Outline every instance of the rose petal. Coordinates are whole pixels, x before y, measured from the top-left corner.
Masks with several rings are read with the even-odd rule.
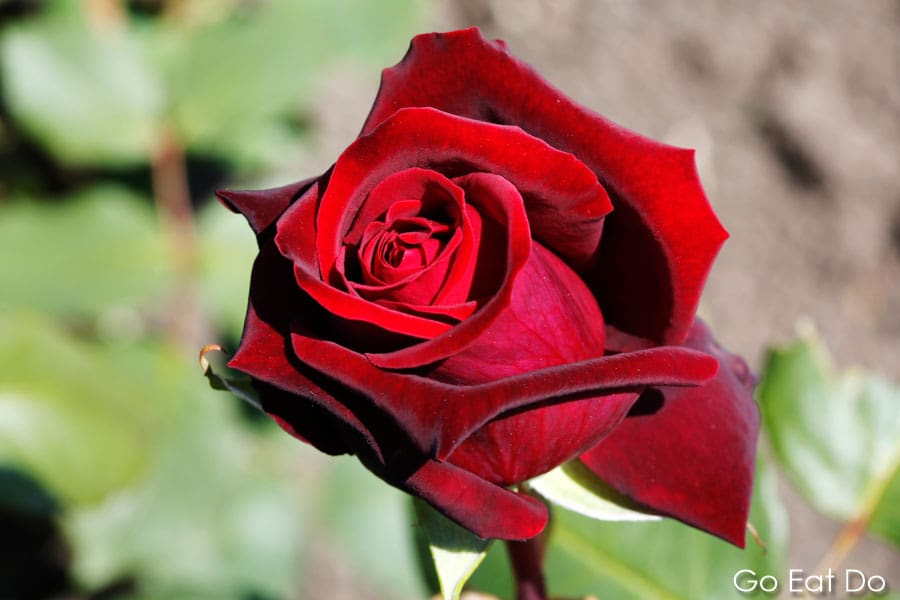
[[[238,212],[244,215],[254,232],[259,234],[275,222],[275,221],[294,200],[302,194],[314,183],[317,178],[312,178],[276,188],[254,191],[218,190],[216,194],[221,203],[234,212]]]
[[[533,478],[575,458],[611,433],[621,423],[638,397],[639,393],[625,392],[581,396],[577,395],[563,401],[544,406],[538,406],[493,419],[466,438],[448,457],[448,461],[497,485],[508,486]]]
[[[509,305],[478,338],[472,345],[441,362],[434,370],[429,371],[429,377],[455,384],[478,384],[552,366],[604,356],[604,322],[596,301],[579,277],[555,255],[536,241],[526,264],[515,280]]]
[[[278,221],[275,242],[282,254],[293,261],[297,284],[319,304],[330,313],[342,318],[378,327],[386,331],[421,338],[432,338],[452,328],[450,324],[390,309],[368,301],[327,284],[320,277],[314,235],[316,219],[316,210],[319,200],[318,185],[314,185],[289,208]]]
[[[414,168],[391,174],[372,189],[343,242],[358,245],[364,285],[347,281],[346,286],[350,291],[389,307],[411,307],[403,311],[423,315],[430,311],[449,317],[459,311],[442,311],[439,307],[443,304],[455,305],[466,302],[475,266],[475,256],[481,239],[481,220],[479,214],[466,202],[463,189],[436,171]],[[423,268],[413,269],[406,276],[397,268],[392,268],[389,278],[367,271],[366,266],[375,263],[375,248],[378,244],[378,235],[386,229],[390,221],[406,218],[415,218],[431,225],[430,230],[439,230],[439,224],[416,216],[424,211],[428,213],[443,212],[452,223],[443,225],[449,235],[436,258]],[[398,293],[380,294],[382,290],[392,292],[429,271],[438,271],[434,263],[442,260],[441,273],[429,273],[428,277],[439,282],[441,286],[414,284],[421,288],[435,288],[438,293],[428,296],[425,302],[412,302],[417,295],[414,290],[402,292],[405,302]],[[339,256],[337,266],[339,271],[343,259]],[[430,201],[424,205],[422,199]],[[375,220],[383,217],[384,222]]]
[[[478,226],[482,241],[470,248],[461,248],[460,260],[465,260],[466,252],[478,253],[469,260],[475,264],[475,272],[467,272],[464,277],[471,278],[470,297],[491,294],[489,300],[472,316],[441,335],[421,343],[388,353],[369,353],[366,357],[376,366],[391,369],[407,369],[429,364],[456,354],[475,342],[509,304],[515,279],[527,261],[532,243],[527,216],[522,209],[522,199],[515,187],[501,176],[485,173],[474,173],[456,179],[464,189],[470,204],[478,207],[482,211]],[[505,261],[498,251],[497,245],[504,232],[506,236]],[[499,290],[490,289],[499,283]]]
[[[451,219],[458,220],[465,204],[463,191],[449,179],[437,171],[420,168],[410,168],[390,174],[372,188],[352,221],[352,225],[343,239],[344,243],[357,244],[367,226],[374,221],[385,221],[384,216],[387,212],[387,221],[406,216],[414,216],[417,211],[410,214],[407,210],[397,215],[398,206],[405,207],[416,206],[421,209],[426,203],[431,210],[443,206]]]
[[[456,384],[476,384],[604,355],[604,333],[603,320],[595,299],[577,275],[549,250],[535,242],[527,265],[517,277],[509,306],[471,346],[441,362],[429,377]],[[601,440],[621,421],[637,397],[637,392],[579,398],[514,413],[491,421],[472,434],[449,456],[448,460],[496,484],[509,485],[531,478],[575,457]]]
[[[430,306],[446,280],[453,252],[460,244],[461,232],[457,230],[441,249],[437,248],[438,241],[432,238],[416,248],[407,249],[401,263],[394,268],[378,263],[382,259],[375,257],[375,277],[367,277],[372,284],[350,282],[349,286],[362,297],[370,301],[379,301],[383,300],[395,303]],[[377,283],[374,278],[379,277],[384,283]]]
[[[618,491],[649,507],[719,536],[743,548],[752,487],[759,422],[758,411],[752,397],[753,377],[743,360],[718,346],[705,325],[698,321],[684,345],[715,355],[720,363],[718,375],[703,386],[690,388],[663,388],[656,392],[646,392],[627,418],[604,440],[580,457],[584,463]]]
[[[379,301],[380,305],[407,313],[429,318],[440,320],[454,325],[472,315],[478,307],[477,302],[472,301],[459,304],[437,305],[415,305],[407,303],[388,301]]]
[[[527,218],[522,207],[522,199],[514,187],[497,175],[473,174],[465,178],[466,194],[485,206],[487,220],[502,225],[503,240],[481,222],[481,236],[490,239],[477,247],[480,252],[493,254],[480,263],[498,266],[504,270],[501,277],[489,277],[491,285],[500,285],[499,289],[478,312],[457,327],[439,319],[420,317],[425,311],[404,312],[371,302],[328,285],[320,279],[315,245],[310,232],[315,230],[315,213],[318,202],[318,186],[313,186],[287,210],[279,221],[275,241],[282,253],[294,261],[297,283],[321,305],[332,314],[351,321],[358,321],[387,331],[425,339],[435,338],[445,332],[450,332],[438,341],[412,345],[398,351],[370,354],[369,359],[386,368],[410,368],[438,360],[458,351],[474,340],[477,336],[507,304],[515,276],[527,260],[531,242]],[[499,259],[496,245],[504,241],[506,245]]]
[[[473,432],[504,412],[544,403],[562,402],[575,397],[634,390],[650,385],[694,385],[705,381],[714,375],[717,365],[713,357],[685,348],[662,347],[626,354],[603,357],[542,369],[474,386],[456,386],[408,373],[399,373],[383,370],[373,365],[364,356],[338,344],[318,338],[306,323],[295,322],[291,338],[295,354],[303,363],[329,377],[342,387],[366,398],[387,415],[391,415],[422,452],[444,459]]]
[[[321,451],[331,455],[354,453],[359,444],[359,430],[349,427],[321,405],[257,380],[254,385],[258,391],[263,410],[284,430],[295,438],[312,445]],[[378,452],[377,448],[373,446],[373,451]]]
[[[616,211],[607,218],[598,261],[599,222],[595,230],[583,220],[577,205],[560,205],[554,215],[547,218],[551,227],[535,236],[580,272],[590,273],[589,280],[601,304],[607,322],[635,334],[665,343],[681,343],[689,331],[709,268],[727,235],[709,206],[694,167],[693,152],[662,144],[626,130],[577,104],[549,84],[529,66],[508,53],[504,43],[487,41],[476,28],[448,33],[420,35],[413,39],[408,53],[399,64],[383,72],[381,88],[361,134],[368,134],[401,108],[430,106],[453,114],[495,123],[514,124],[560,149],[571,152],[593,170],[609,192]]]
[[[430,460],[400,487],[429,502],[447,517],[481,537],[487,539],[525,540],[537,535],[545,528],[549,515],[546,506],[537,499],[510,491],[490,483],[464,470],[449,464]]]
[[[497,174],[512,182],[522,195],[536,239],[589,236],[599,239],[603,217],[611,208],[607,194],[593,173],[571,155],[556,149],[516,127],[503,126],[462,118],[429,108],[409,108],[397,111],[348,147],[336,163],[317,215],[317,248],[323,280],[331,281],[341,242],[368,193],[377,183],[393,172],[413,167],[431,168],[452,175],[480,172]]]
[[[467,204],[464,209],[462,216],[462,223],[463,233],[442,289],[434,303],[438,305],[453,305],[466,303],[473,294],[473,281],[478,261],[477,258],[482,246],[483,234],[483,221],[479,212],[471,205]],[[492,251],[497,251],[498,240],[492,238],[484,245]]]
[[[266,383],[300,397],[295,399],[298,404],[311,403],[320,407],[338,421],[347,425],[377,450],[377,445],[371,431],[348,407],[344,397],[339,400],[315,382],[316,374],[310,372],[309,368],[298,362],[289,350],[284,332],[289,330],[288,324],[295,310],[314,312],[314,307],[297,292],[293,279],[291,265],[277,251],[273,243],[270,241],[262,245],[252,271],[249,303],[241,343],[228,365]],[[268,410],[278,401],[270,402],[271,394],[265,386],[258,386],[263,406]]]

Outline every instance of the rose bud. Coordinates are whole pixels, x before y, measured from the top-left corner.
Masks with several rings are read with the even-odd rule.
[[[252,377],[263,407],[285,430],[329,454],[351,453],[382,480],[421,498],[453,520],[483,538],[526,539],[537,535],[547,523],[547,509],[538,499],[507,489],[577,457],[615,488],[652,510],[675,517],[742,546],[752,484],[758,417],[750,391],[753,381],[742,361],[720,349],[694,315],[707,273],[727,234],[712,211],[698,179],[691,151],[670,147],[629,132],[571,101],[507,51],[504,42],[486,40],[477,29],[417,36],[401,63],[384,71],[380,91],[359,136],[324,175],[276,189],[250,192],[219,191],[223,203],[246,216],[259,242],[242,342],[230,365]]]

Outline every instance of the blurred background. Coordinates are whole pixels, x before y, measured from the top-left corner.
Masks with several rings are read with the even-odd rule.
[[[215,188],[266,188],[318,174],[354,139],[377,91],[380,69],[399,61],[414,33],[479,25],[583,105],[650,137],[697,149],[697,162],[711,202],[731,235],[708,283],[701,310],[723,343],[762,371],[767,349],[815,326],[839,367],[857,366],[897,382],[900,370],[900,5],[896,0],[790,2],[544,0],[0,0],[0,598],[304,598],[423,599],[430,590],[420,575],[407,500],[347,459],[328,459],[296,442],[227,394],[211,391],[195,360],[200,346],[214,341],[233,351],[240,334],[255,243],[247,225],[213,200]],[[567,594],[607,591],[613,597],[727,598],[735,568],[814,568],[854,515],[817,504],[815,484],[798,483],[789,460],[777,475],[768,463],[784,458],[777,421],[763,446],[754,517],[769,551],[750,545],[743,554],[674,523],[605,527],[557,522],[564,548],[550,556],[551,588]],[[881,539],[900,539],[900,519],[855,544],[844,564],[900,581],[900,553]],[[892,463],[880,470],[883,488],[899,497],[900,413],[876,413]],[[474,583],[501,595],[510,593],[502,549],[490,554]],[[819,430],[826,446],[845,448],[844,432],[823,416]],[[683,555],[669,568],[649,564],[656,555],[669,562],[673,552]],[[691,573],[685,585],[666,580],[673,574]],[[883,396],[900,405],[900,393],[889,386]]]

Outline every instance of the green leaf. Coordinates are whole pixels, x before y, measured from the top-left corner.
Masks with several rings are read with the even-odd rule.
[[[573,460],[547,473],[529,481],[528,485],[549,501],[559,506],[594,519],[609,521],[648,521],[661,520],[659,516],[641,509],[635,502],[617,492],[610,486],[604,482],[578,460]]]
[[[250,378],[242,373],[228,367],[225,355],[221,348],[215,344],[209,344],[200,351],[200,364],[204,374],[213,389],[221,391],[229,391],[258,410],[262,410],[262,406],[257,392],[253,386]]]
[[[449,520],[423,501],[415,500],[415,507],[419,525],[424,531],[429,547],[444,600],[458,600],[466,582],[484,558],[492,541],[483,539]]]
[[[88,411],[62,396],[53,396],[7,388],[0,391],[0,460],[23,467],[40,477],[62,496],[73,502],[92,502],[134,478],[142,464],[140,450],[133,445],[129,432],[125,431],[108,415]],[[84,440],[92,440],[89,445],[84,444]]]
[[[658,522],[606,522],[591,519],[567,510],[555,510],[550,523],[549,547],[545,565],[548,587],[551,597],[582,598],[590,594],[600,598],[633,599],[688,600],[744,598],[733,586],[733,577],[738,570],[748,568],[762,574],[782,575],[786,549],[787,515],[778,497],[774,476],[764,460],[757,464],[757,475],[750,521],[755,525],[766,545],[767,551],[750,541],[746,550],[738,549],[710,535],[669,519]],[[497,556],[490,556],[470,580],[471,587],[503,597],[509,597],[511,585],[507,573],[509,568],[498,549]]]
[[[900,398],[900,389],[873,375],[854,370],[838,375],[832,369],[822,342],[810,335],[786,348],[773,350],[769,355],[759,393],[766,429],[777,457],[785,467],[792,481],[816,509],[839,520],[867,523],[871,530],[900,546]]]
[[[81,165],[128,165],[146,162],[154,145],[164,101],[160,86],[148,69],[134,38],[115,28],[90,27],[81,14],[69,12],[43,15],[7,32],[0,47],[0,66],[4,73],[4,95],[14,119],[64,162]]]
[[[17,312],[0,317],[0,461],[26,470],[68,504],[90,504],[98,501],[114,490],[135,480],[146,466],[146,455],[155,428],[165,417],[171,401],[154,378],[167,376],[163,362],[148,356],[139,348],[105,347],[75,339],[70,333],[31,313]]]
[[[55,517],[60,508],[57,500],[37,481],[22,470],[5,466],[0,466],[0,514],[25,515],[32,517],[49,519]]]
[[[366,469],[352,456],[326,457],[310,449],[306,460],[319,462],[323,471],[322,477],[314,483],[316,487],[315,511],[319,516],[320,528],[314,533],[320,541],[333,547],[350,572],[368,581],[373,589],[382,590],[382,595],[404,599],[421,599],[424,594],[422,582],[414,568],[416,553],[410,530],[416,520],[409,512],[408,495],[388,485]]]
[[[176,102],[172,105],[174,121],[184,140],[192,146],[220,150],[223,144],[230,148],[240,141],[252,139],[252,133],[268,120],[297,103],[301,94],[309,85],[309,71],[313,60],[305,33],[314,24],[303,19],[307,3],[276,0],[255,7],[241,18],[233,17],[218,20],[206,26],[173,33],[170,54],[163,65]]]
[[[168,55],[162,64],[173,97],[172,118],[182,137],[192,148],[219,154],[224,152],[239,160],[249,161],[256,157],[272,158],[272,147],[285,148],[285,130],[276,121],[298,116],[310,98],[317,75],[335,63],[338,58],[352,53],[370,60],[398,57],[416,28],[416,2],[412,0],[395,0],[373,3],[362,0],[317,0],[306,2],[291,0],[270,0],[200,28],[171,32]],[[377,71],[372,71],[372,94],[377,88]],[[258,142],[266,139],[268,149]]]
[[[100,317],[112,327],[142,327],[136,309],[150,306],[164,295],[171,276],[166,245],[149,204],[123,189],[114,187],[97,187],[53,203],[15,202],[0,206],[0,256],[6,257],[0,263],[0,308],[24,307],[69,315]]]
[[[310,481],[282,444],[283,437],[261,436],[242,425],[232,403],[223,401],[223,395],[210,391],[192,363],[182,361],[180,369],[169,375],[178,409],[155,434],[157,446],[145,476],[135,484],[106,499],[103,504],[69,512],[65,524],[74,548],[74,571],[82,587],[94,589],[122,577],[134,577],[140,590],[139,598],[283,598],[295,594],[303,575],[306,524],[310,519],[308,503],[301,502],[301,487]]]

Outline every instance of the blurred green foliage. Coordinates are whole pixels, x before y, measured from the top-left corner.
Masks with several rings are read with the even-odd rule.
[[[163,130],[171,131],[189,152],[214,155],[240,166],[264,167],[285,145],[297,142],[292,134],[304,103],[309,101],[316,78],[341,56],[382,65],[396,58],[416,29],[416,0],[373,3],[362,0],[269,0],[251,3],[245,0],[193,0],[189,2],[144,2],[159,6],[160,14],[151,20],[127,14],[128,2],[57,0],[44,3],[39,14],[9,26],[2,39],[3,94],[7,110],[18,126],[50,152],[55,159],[67,165],[117,167],[146,163]]]
[[[759,391],[763,412],[773,449],[793,482],[811,504],[824,513],[844,522],[854,521],[900,547],[900,389],[877,376],[854,370],[839,375],[833,372],[826,350],[815,336],[810,335],[788,347],[774,350],[770,355]]]
[[[356,585],[395,598],[420,598],[424,593],[415,571],[405,496],[372,478],[352,460],[326,461],[267,422],[250,419],[233,398],[210,389],[195,360],[200,345],[185,347],[169,321],[187,294],[196,302],[202,342],[235,343],[242,326],[255,241],[246,223],[211,199],[215,187],[256,185],[306,145],[310,107],[318,81],[338,61],[357,61],[374,71],[399,59],[419,27],[419,0],[373,3],[362,0],[195,0],[189,1],[33,0],[0,7],[0,72],[0,530],[0,597],[25,598],[62,594],[132,598],[295,598],[322,596],[309,566],[336,560],[347,573],[360,573]],[[174,223],[157,185],[162,160],[174,161],[190,193],[189,223]],[[191,228],[187,258],[174,230],[183,224]]]
[[[25,307],[60,316],[103,317],[116,309],[149,310],[161,302],[169,290],[173,271],[168,249],[150,204],[137,193],[122,187],[93,185],[68,194],[45,198],[19,196],[0,206],[0,255],[20,259],[5,260],[0,268],[0,307]]]

